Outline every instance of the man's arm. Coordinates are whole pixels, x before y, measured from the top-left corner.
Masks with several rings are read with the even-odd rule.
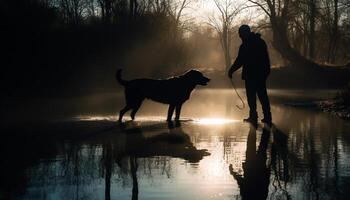
[[[232,74],[237,70],[243,65],[242,60],[242,46],[240,46],[239,50],[238,55],[235,60],[235,61],[231,67],[230,68],[228,72],[228,76],[231,80],[232,76]]]

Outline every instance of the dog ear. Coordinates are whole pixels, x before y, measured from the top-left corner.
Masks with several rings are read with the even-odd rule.
[[[191,70],[187,70],[183,72],[180,76],[182,76],[187,77],[189,74]]]
[[[173,72],[172,75],[173,77],[177,77],[175,76],[180,77],[181,77],[185,75],[190,71],[188,70],[177,70]]]
[[[189,69],[183,72],[185,73],[183,74],[187,74],[191,72],[192,70],[193,69]]]

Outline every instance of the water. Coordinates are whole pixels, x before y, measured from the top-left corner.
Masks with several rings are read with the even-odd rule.
[[[9,136],[1,140],[1,182],[0,199],[159,199],[309,199],[345,199],[350,181],[350,122],[312,108],[299,108],[286,106],[280,102],[295,102],[328,98],[335,92],[327,91],[270,91],[273,104],[272,109],[275,126],[266,127],[262,124],[256,129],[240,121],[247,113],[247,109],[240,111],[234,105],[240,103],[229,90],[199,90],[194,92],[190,101],[185,104],[181,123],[165,123],[166,106],[150,102],[145,102],[135,122],[128,121],[121,125],[117,123],[115,113],[123,105],[122,95],[100,95],[69,99],[55,100],[53,107],[52,100],[32,100],[30,109],[37,112],[22,114],[18,111],[12,113],[12,117],[4,128]],[[40,123],[34,123],[33,115],[48,116],[45,121],[43,116]],[[14,123],[13,119],[23,119]]]

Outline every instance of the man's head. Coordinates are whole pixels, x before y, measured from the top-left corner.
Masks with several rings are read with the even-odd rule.
[[[250,27],[248,25],[244,24],[245,25],[241,25],[239,28],[239,35],[242,40],[244,40],[248,38],[251,32]]]

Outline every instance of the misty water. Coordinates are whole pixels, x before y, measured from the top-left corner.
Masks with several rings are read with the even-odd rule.
[[[133,123],[127,116],[123,125],[116,122],[118,110],[123,106],[123,94],[89,95],[77,98],[46,99],[34,99],[23,103],[16,109],[7,104],[8,117],[5,130],[12,136],[2,140],[1,188],[0,199],[143,199],[147,200],[164,199],[294,199],[347,199],[346,194],[349,188],[350,180],[350,122],[330,114],[321,112],[312,106],[311,101],[331,98],[336,92],[329,91],[270,90],[274,126],[270,127],[259,124],[257,130],[241,120],[247,113],[247,108],[241,111],[235,106],[242,104],[231,90],[195,90],[191,98],[183,107],[182,119],[180,123],[165,123],[167,106],[149,101],[145,102]]]

